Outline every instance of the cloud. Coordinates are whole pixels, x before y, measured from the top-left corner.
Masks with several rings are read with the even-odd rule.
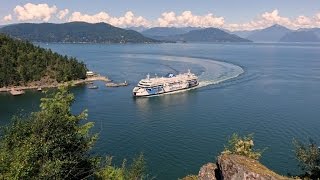
[[[14,8],[15,15],[16,14],[19,21],[38,20],[48,22],[53,14],[56,14],[57,10],[57,8],[55,5],[51,7],[47,4],[36,4],[28,3],[23,6],[21,6],[19,5]]]
[[[69,12],[69,10],[67,9],[63,9],[65,10],[60,10],[58,14],[57,15],[58,19],[62,20],[62,19],[66,18],[65,17]]]
[[[129,11],[128,11],[121,17],[113,17],[108,14],[109,13],[104,12],[100,12],[96,14],[91,15],[87,14],[83,14],[80,12],[73,12],[71,16],[70,16],[68,20],[69,22],[74,21],[82,21],[90,23],[94,23],[103,22],[108,23],[115,26],[121,27],[140,26],[150,27],[151,23],[141,16],[135,16],[133,12]]]
[[[3,21],[6,22],[12,21],[12,15],[10,14],[8,15],[3,17]]]
[[[160,26],[165,27],[169,26],[182,27],[192,26],[195,27],[219,27],[223,25],[224,23],[224,18],[222,17],[216,17],[211,13],[207,14],[203,16],[193,15],[191,11],[183,11],[181,15],[175,16],[177,15],[173,12],[164,12],[158,20],[157,24]]]
[[[279,24],[287,26],[290,26],[291,22],[290,22],[289,18],[283,17],[279,15],[279,11],[276,9],[270,12],[265,12],[253,20],[249,22],[240,24],[228,24],[224,27],[230,30],[248,30],[261,29],[270,26],[274,24]]]
[[[301,15],[295,18],[289,19],[291,18],[284,17],[280,15],[279,11],[276,9],[270,12],[265,12],[263,13],[253,20],[249,22],[240,24],[227,24],[223,27],[230,30],[249,30],[260,29],[271,26],[271,25],[276,24],[282,25],[292,29],[307,28],[317,27],[320,26],[320,13],[317,14],[313,17],[309,17]]]

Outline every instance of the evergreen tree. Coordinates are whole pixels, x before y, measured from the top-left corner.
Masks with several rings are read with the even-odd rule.
[[[98,137],[95,135],[90,135],[89,131],[93,124],[93,122],[79,123],[87,118],[87,113],[84,111],[77,115],[72,115],[70,107],[74,100],[74,96],[68,92],[66,88],[60,88],[58,92],[45,98],[41,99],[40,111],[31,114],[30,116],[22,118],[15,118],[12,124],[5,127],[1,133],[0,144],[0,179],[81,179],[91,177],[96,170],[98,162],[98,158],[90,156],[89,151]]]

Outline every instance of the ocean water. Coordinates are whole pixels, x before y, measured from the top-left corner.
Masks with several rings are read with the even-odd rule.
[[[88,109],[90,121],[96,122],[92,132],[99,133],[99,138],[92,153],[102,155],[110,155],[114,156],[115,163],[121,163],[123,158],[129,159],[143,151],[147,161],[149,173],[157,179],[175,179],[183,177],[189,174],[197,174],[201,166],[205,163],[215,161],[215,157],[223,150],[229,136],[233,133],[243,135],[254,133],[256,147],[262,149],[266,148],[261,159],[262,163],[276,172],[283,174],[298,172],[297,162],[294,156],[292,140],[296,138],[304,141],[311,137],[320,144],[320,92],[320,44],[263,44],[255,43],[233,44],[139,44],[117,45],[89,44],[39,44],[43,47],[49,48],[59,53],[76,57],[86,63],[91,70],[107,76],[115,81],[120,82],[126,81],[130,83],[129,87],[113,88],[108,88],[101,82],[95,82],[100,88],[95,90],[89,89],[85,86],[81,86],[71,89],[77,98],[72,110],[77,113],[84,109]],[[197,74],[200,80],[200,87],[188,91],[148,98],[132,98],[131,92],[136,83],[147,74],[161,76],[171,72],[185,72],[189,69]],[[39,100],[43,95],[37,92],[29,91],[24,96],[14,97],[4,94],[0,94],[0,125],[8,124],[12,115],[38,110]]]

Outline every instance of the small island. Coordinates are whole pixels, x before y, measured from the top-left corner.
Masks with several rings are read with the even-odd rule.
[[[111,81],[106,77],[98,75],[87,77],[88,70],[86,66],[83,62],[80,62],[74,57],[63,56],[48,49],[41,48],[32,44],[31,42],[11,38],[5,35],[1,34],[0,35],[0,92],[14,91],[13,95],[17,95],[21,94],[21,90],[30,89],[36,89],[56,87],[69,83],[75,85],[91,81],[98,80],[108,82]]]

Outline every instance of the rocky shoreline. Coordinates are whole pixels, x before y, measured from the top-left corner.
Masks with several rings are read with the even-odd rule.
[[[85,78],[87,79],[72,80],[74,81],[65,82],[61,83],[53,82],[49,84],[41,84],[33,83],[33,85],[19,86],[14,86],[2,87],[0,88],[0,92],[9,92],[13,89],[18,90],[36,90],[39,88],[55,88],[61,86],[70,84],[74,86],[77,85],[86,83],[94,81],[98,81],[111,82],[111,81],[108,77],[99,75],[95,75],[95,76]],[[32,84],[31,82],[30,84]]]
[[[181,180],[196,180],[194,179],[203,180],[293,180],[293,178],[282,176],[274,172],[266,167],[256,160],[248,158],[244,156],[231,154],[231,155],[224,154],[217,157],[217,162],[213,163],[208,163],[202,166],[197,176],[187,176]]]

